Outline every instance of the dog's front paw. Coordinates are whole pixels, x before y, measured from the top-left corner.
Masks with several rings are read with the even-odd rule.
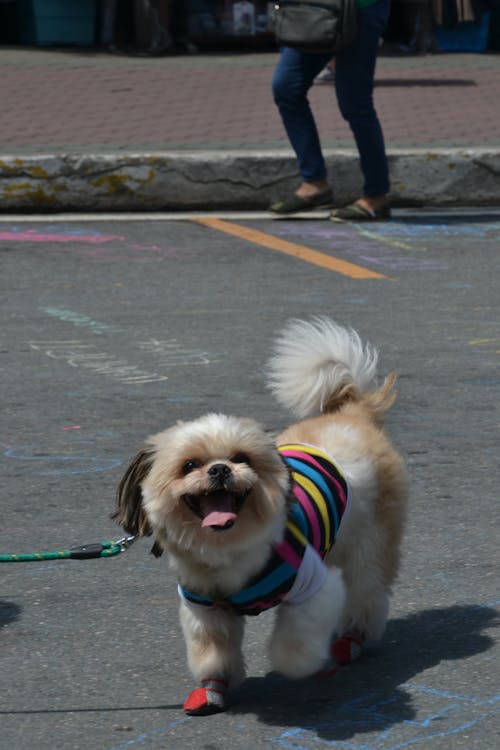
[[[320,669],[328,657],[328,641],[303,643],[298,639],[288,639],[281,634],[279,638],[273,638],[270,647],[271,662],[273,669],[289,679],[300,679],[308,677]]]
[[[227,685],[225,681],[220,679],[207,679],[202,681],[203,687],[195,689],[188,697],[184,704],[183,709],[185,713],[195,716],[203,716],[223,711],[226,709],[226,701]]]

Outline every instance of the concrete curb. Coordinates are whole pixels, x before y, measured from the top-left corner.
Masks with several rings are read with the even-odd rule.
[[[298,183],[296,163],[291,151],[201,151],[152,153],[76,154],[7,156],[0,157],[0,210],[4,212],[21,211],[90,211],[223,210],[265,210],[271,201]],[[482,148],[440,149],[390,150],[389,157],[392,185],[391,197],[394,206],[471,206],[500,205],[500,149]],[[325,152],[337,204],[342,205],[359,196],[361,183],[357,152],[353,150]]]

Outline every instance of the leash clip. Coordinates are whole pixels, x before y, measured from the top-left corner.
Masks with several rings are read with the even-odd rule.
[[[120,539],[114,542],[109,541],[84,545],[69,550],[69,558],[81,560],[103,557],[108,557],[116,555],[127,550],[139,536],[131,535]]]
[[[139,535],[130,535],[117,540],[114,544],[120,547],[120,551],[123,552],[127,550],[139,537]]]

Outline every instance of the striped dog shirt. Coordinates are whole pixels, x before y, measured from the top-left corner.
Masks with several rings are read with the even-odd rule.
[[[270,558],[263,570],[241,590],[227,596],[202,596],[179,586],[179,594],[187,604],[228,609],[239,615],[256,615],[284,601],[298,604],[312,596],[322,585],[328,572],[323,561],[333,545],[348,504],[349,494],[348,486],[342,474],[329,455],[320,449],[304,444],[291,444],[278,447],[279,452],[291,473],[294,499],[288,515],[283,541],[274,547]]]

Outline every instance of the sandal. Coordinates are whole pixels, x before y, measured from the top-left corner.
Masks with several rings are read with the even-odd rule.
[[[391,210],[389,204],[384,204],[379,208],[372,211],[363,207],[359,203],[355,202],[342,208],[331,211],[330,220],[335,222],[352,221],[356,222],[369,221],[376,221],[389,219],[391,215]]]
[[[274,203],[270,206],[269,210],[274,213],[279,214],[284,214],[297,213],[303,211],[307,211],[316,208],[331,208],[333,201],[333,193],[330,187],[328,189],[312,196],[302,197],[294,193],[290,197]]]

